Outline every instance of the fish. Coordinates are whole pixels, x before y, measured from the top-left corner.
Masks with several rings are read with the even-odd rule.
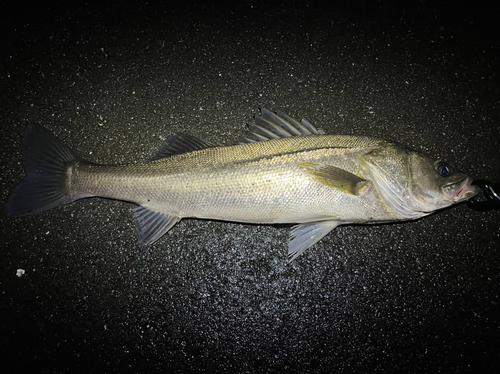
[[[184,133],[170,134],[150,161],[113,165],[100,165],[83,159],[40,124],[29,124],[24,135],[24,165],[26,176],[10,194],[5,206],[6,215],[15,217],[44,211],[85,198],[97,197],[121,200],[137,204],[133,212],[137,228],[139,245],[148,245],[158,240],[184,217],[258,224],[293,224],[288,245],[289,260],[293,260],[339,225],[354,224],[372,224],[414,220],[469,199],[479,193],[479,188],[472,184],[473,179],[447,163],[395,143],[375,137],[347,135],[326,135],[305,119],[298,121],[279,110],[273,112],[261,106],[244,138],[236,144],[222,146]]]

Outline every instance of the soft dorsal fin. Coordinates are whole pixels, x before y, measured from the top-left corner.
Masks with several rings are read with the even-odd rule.
[[[259,107],[262,114],[255,116],[255,123],[247,125],[249,126],[248,132],[241,143],[246,143],[297,136],[304,136],[323,133],[319,131],[306,120],[304,119],[300,122],[299,122],[278,110],[275,114],[264,107]]]
[[[151,161],[173,156],[173,155],[191,152],[193,151],[216,147],[217,147],[217,144],[205,141],[193,136],[187,134],[180,133],[169,136],[160,147],[156,154],[152,157]]]

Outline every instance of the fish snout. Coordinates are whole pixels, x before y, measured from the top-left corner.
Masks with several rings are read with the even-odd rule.
[[[443,191],[447,198],[455,203],[470,199],[476,195],[480,192],[480,188],[477,186],[472,184],[472,180],[469,176],[459,181],[447,184],[443,187]]]

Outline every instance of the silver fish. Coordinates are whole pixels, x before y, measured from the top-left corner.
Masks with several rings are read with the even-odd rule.
[[[139,245],[155,242],[181,219],[187,217],[264,224],[297,224],[290,233],[289,254],[291,261],[339,225],[357,223],[367,224],[417,219],[438,210],[471,198],[479,192],[478,187],[471,185],[472,179],[448,164],[382,139],[360,136],[323,135],[305,119],[299,122],[280,111],[274,113],[261,107],[261,114],[257,115],[241,145],[221,146],[184,134],[173,135],[167,138],[154,158],[147,162],[113,166],[99,165],[83,160],[41,125],[29,125],[24,138],[25,147],[24,162],[27,176],[11,194],[6,204],[6,215],[18,216],[39,212],[83,198],[100,197],[129,201],[138,205],[134,212],[139,234]]]

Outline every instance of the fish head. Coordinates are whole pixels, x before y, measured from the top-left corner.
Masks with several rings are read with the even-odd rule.
[[[418,218],[431,213],[436,210],[441,209],[468,199],[479,193],[479,188],[471,184],[473,179],[443,161],[433,159],[421,153],[413,151],[401,146],[390,143],[386,143],[361,157],[360,164],[362,173],[369,176],[383,200],[402,217],[408,219]]]
[[[479,187],[471,184],[473,179],[446,162],[439,160],[435,160],[423,154],[416,152],[411,152],[409,166],[412,195],[424,211],[431,211],[446,207],[469,199],[480,192]]]

